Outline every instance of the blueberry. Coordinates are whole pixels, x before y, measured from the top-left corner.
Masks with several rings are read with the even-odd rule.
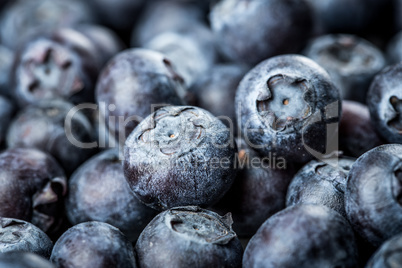
[[[96,92],[97,101],[100,107],[100,112],[106,123],[110,132],[123,144],[125,139],[138,124],[155,109],[161,107],[157,104],[171,104],[178,105],[182,104],[185,93],[182,78],[175,71],[172,63],[160,53],[145,49],[131,49],[120,53],[109,62],[100,75],[97,85]]]
[[[49,153],[56,158],[69,175],[84,161],[94,154],[96,150],[93,145],[89,148],[84,146],[93,142],[93,129],[89,121],[82,112],[78,111],[72,114],[74,106],[67,102],[59,100],[45,100],[33,105],[29,106],[20,112],[18,116],[12,122],[7,134],[7,145],[10,147],[34,147]],[[71,122],[65,119],[71,114]],[[85,143],[83,146],[79,143]]]
[[[53,247],[53,244],[49,238],[45,233],[35,226],[27,222],[20,220],[8,218],[4,218],[0,217],[0,253],[8,253],[17,251],[22,252],[29,252],[37,254],[46,258],[49,258]]]
[[[345,219],[334,211],[324,206],[310,205],[297,205],[288,208],[276,214],[267,220],[259,229],[250,241],[245,251],[243,259],[243,267],[278,267],[285,268],[296,267],[301,268],[306,267],[310,268],[335,267],[357,267],[357,254],[353,231]]]
[[[402,128],[402,121],[401,112],[402,108],[401,104],[402,96],[402,92],[400,86],[400,82],[402,79],[402,62],[395,65],[389,66],[376,76],[372,82],[367,97],[367,105],[369,109],[372,122],[380,136],[386,141],[390,143],[402,143],[402,136],[401,132]]]
[[[191,31],[183,33],[169,32],[162,33],[156,36],[143,46],[149,49],[161,52],[174,62],[178,72],[181,74],[187,86],[191,86],[198,77],[202,75],[211,68],[217,59],[215,44],[212,32],[207,27],[207,26],[195,24],[191,29]]]
[[[67,268],[72,267],[109,267],[136,268],[136,262],[133,247],[124,235],[116,228],[106,223],[96,222],[85,222],[77,225],[71,228],[64,233],[55,244],[50,259],[57,267],[63,267]]]
[[[353,166],[349,174],[345,194],[345,207],[348,218],[354,229],[357,232],[367,241],[373,245],[378,246],[386,240],[399,233],[402,232],[401,183],[402,177],[402,163],[401,159],[402,155],[402,145],[394,144],[390,144],[377,147],[360,156]]]
[[[83,164],[72,176],[69,181],[69,192],[66,198],[66,210],[68,218],[72,224],[76,224],[87,221],[99,221],[108,223],[118,228],[132,241],[136,241],[141,232],[157,213],[153,210],[142,204],[133,194],[128,186],[124,176],[123,168],[117,151],[113,150],[108,150],[92,158]]]
[[[63,197],[66,193],[67,189],[67,182],[63,170],[51,156],[35,149],[30,149],[16,148],[6,150],[0,154],[0,217],[14,218],[28,221],[37,226],[48,234],[56,233],[61,223],[61,218],[63,210]]]
[[[96,60],[95,47],[87,37],[80,33],[71,29],[61,29],[46,36],[40,35],[27,42],[16,54],[11,77],[11,85],[14,96],[21,107],[45,99],[63,98],[75,103],[90,101],[94,100],[94,85],[97,73],[100,67],[98,61]]]
[[[31,0],[29,1],[10,1],[9,5],[4,9],[1,15],[0,26],[0,38],[3,44],[12,49],[14,49],[23,43],[34,33],[38,31],[47,32],[62,27],[67,27],[85,22],[94,22],[94,14],[88,7],[84,1],[74,0],[69,1],[57,0]]]
[[[320,0],[307,0],[312,7],[315,15],[316,31],[319,33],[333,32],[358,33],[365,29],[369,24],[378,10],[385,1],[381,0],[328,0],[324,1]]]
[[[236,178],[230,190],[214,208],[219,212],[231,212],[234,219],[233,228],[238,236],[246,238],[250,237],[254,234],[264,221],[275,213],[285,208],[286,192],[289,184],[295,172],[294,168],[280,159],[270,158],[262,158],[253,150],[248,146],[244,140],[237,139],[238,151],[236,165],[238,172]]]
[[[384,143],[377,133],[371,121],[370,114],[367,106],[357,102],[351,101],[342,101],[342,114],[339,126],[339,143],[340,149],[346,155],[357,157],[361,156],[364,153]]]
[[[157,0],[155,1],[148,1],[146,8],[142,13],[137,24],[133,30],[131,42],[132,46],[143,46],[156,36],[165,32],[173,32],[180,33],[184,32],[189,33],[196,26],[203,25],[203,12],[195,4],[190,1],[173,1]],[[198,5],[199,1],[196,1]]]
[[[368,268],[373,268],[394,267],[398,267],[402,262],[402,235],[400,234],[390,239],[383,243],[377,251],[371,258],[365,267]]]
[[[103,67],[113,56],[124,49],[125,47],[122,40],[111,30],[105,27],[99,25],[89,24],[82,24],[75,27],[75,29],[90,39],[90,40],[94,45],[96,49],[97,57],[99,61],[99,65]]]
[[[138,14],[142,7],[144,3],[149,1],[139,0],[89,0],[84,2],[89,4],[92,11],[96,13],[98,19],[104,24],[125,34],[130,30],[139,14]]]
[[[229,189],[233,182],[235,174],[234,165],[236,147],[231,138],[230,133],[223,123],[208,112],[200,108],[188,106],[168,106],[160,109],[143,120],[129,136],[124,146],[124,168],[125,176],[131,188],[139,199],[147,205],[159,210],[167,209],[172,207],[189,205],[210,206],[217,202]]]
[[[235,232],[231,228],[232,220],[229,213],[222,217],[215,213],[198,207],[179,207],[168,210],[161,213],[153,219],[141,234],[139,239],[136,244],[135,248],[137,255],[139,266],[144,268],[147,267],[241,267],[241,262],[243,250]]]
[[[234,101],[237,88],[241,80],[248,70],[248,68],[242,65],[230,64],[218,64],[209,69],[204,75],[200,76],[189,90],[191,95],[193,96],[194,105],[205,109],[217,116],[228,126],[235,129],[235,112]],[[224,115],[227,118],[223,118]]]
[[[219,47],[223,54],[231,60],[236,62],[254,65],[270,57],[281,54],[292,53],[297,53],[305,44],[310,36],[312,28],[312,12],[309,5],[303,0],[289,0],[285,1],[279,0],[267,0],[263,1],[257,0],[222,0],[213,7],[210,16],[211,26],[217,40]]]
[[[235,105],[237,116],[237,123],[249,145],[264,156],[274,155],[285,158],[289,162],[307,162],[312,158],[312,154],[330,153],[332,149],[332,143],[337,137],[332,136],[336,131],[330,131],[328,124],[336,123],[339,119],[340,109],[339,92],[332,82],[327,72],[314,62],[306,57],[295,55],[283,55],[268,59],[249,71],[241,81],[236,94]]]
[[[346,218],[346,215],[344,203],[344,196],[347,178],[347,176],[355,160],[350,158],[341,158],[339,159],[327,159],[325,163],[323,162],[313,160],[304,166],[295,176],[289,186],[286,199],[287,206],[290,206],[298,204],[313,204],[326,206],[336,211]]]
[[[381,71],[385,66],[386,62],[384,55],[378,48],[368,41],[355,35],[341,34],[334,34],[330,35],[326,35],[314,38],[304,52],[306,56],[312,59],[328,71],[333,80],[341,91],[342,98],[355,100],[364,103],[366,99],[366,94],[370,85],[371,81],[377,73]]]
[[[3,268],[39,268],[37,267],[44,268],[55,268],[55,266],[51,263],[45,259],[33,253],[27,252],[10,252],[12,253],[8,253],[0,254],[0,267]]]

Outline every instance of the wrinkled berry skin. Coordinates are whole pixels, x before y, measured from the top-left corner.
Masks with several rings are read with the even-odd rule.
[[[371,121],[370,114],[368,107],[360,103],[352,101],[342,101],[342,114],[339,126],[339,142],[340,150],[346,155],[354,157],[358,157],[372,149],[383,144],[382,140],[376,131]]]
[[[248,68],[242,65],[230,64],[218,64],[220,65],[215,65],[211,68],[203,75],[198,78],[193,86],[189,90],[194,102],[194,105],[204,109],[219,117],[225,116],[228,118],[220,118],[228,127],[236,128],[234,100],[237,88],[241,80],[248,70]]]
[[[53,247],[53,244],[48,236],[42,231],[37,227],[27,222],[20,220],[8,218],[4,218],[0,217],[0,253],[8,253],[17,251],[20,252],[29,252],[37,254],[45,258],[49,258]]]
[[[124,146],[124,173],[132,191],[143,203],[157,210],[164,210],[172,207],[189,205],[210,206],[219,201],[231,186],[235,177],[235,171],[234,166],[236,147],[233,140],[231,140],[230,132],[221,121],[208,112],[200,108],[188,106],[168,106],[160,109],[143,120],[130,135]]]
[[[124,235],[116,228],[106,223],[98,222],[93,221],[79,224],[71,228],[64,233],[55,244],[52,253],[50,261],[58,267],[68,268],[73,267],[100,267],[104,268],[111,267],[135,268],[136,264],[133,247]]]
[[[267,220],[260,228],[250,241],[245,251],[243,258],[243,267],[292,268],[290,267],[311,268],[334,267],[357,268],[357,252],[353,232],[347,221],[337,213],[327,207],[314,205],[297,205],[288,208],[276,214]]]
[[[0,25],[0,38],[3,44],[12,49],[18,48],[21,44],[31,37],[35,32],[48,32],[61,27],[69,27],[79,23],[92,22],[94,21],[94,16],[92,12],[86,4],[86,1],[68,0],[70,1],[58,0],[31,0],[29,1],[10,1],[9,5],[2,11]]]
[[[235,107],[238,114],[237,123],[242,132],[245,139],[250,141],[250,146],[264,156],[274,154],[278,157],[284,157],[286,161],[304,163],[310,160],[313,154],[330,153],[332,149],[332,142],[336,137],[332,136],[336,131],[328,129],[330,124],[339,122],[341,104],[338,90],[334,85],[327,72],[314,62],[306,57],[295,55],[283,55],[268,59],[258,65],[244,76],[236,92]]]
[[[83,146],[94,142],[94,130],[89,121],[80,110],[73,114],[73,105],[67,102],[59,100],[46,100],[30,106],[20,112],[11,124],[7,134],[7,145],[10,147],[17,147],[36,148],[51,154],[60,164],[68,174],[71,174],[75,169],[96,152],[95,145],[88,147]],[[67,115],[72,115],[71,122],[66,120]]]
[[[174,32],[167,32],[157,35],[143,47],[160,52],[173,61],[178,72],[182,77],[187,87],[192,85],[196,81],[198,77],[202,75],[212,67],[218,58],[215,46],[215,41],[212,32],[207,26],[196,24],[186,32],[182,32],[178,33]]]
[[[370,111],[371,120],[377,131],[384,140],[390,143],[402,143],[402,119],[401,115],[402,107],[402,89],[401,85],[402,75],[402,63],[398,63],[398,64],[386,67],[382,72],[375,77],[371,84],[367,98],[367,105]]]
[[[332,34],[318,37],[312,40],[304,52],[305,55],[318,63],[322,67],[327,70],[334,82],[341,91],[342,98],[347,99],[354,100],[365,103],[367,91],[374,76],[384,68],[386,64],[386,60],[384,55],[378,48],[368,41],[355,35],[343,34]]]
[[[313,204],[326,206],[334,210],[346,218],[346,214],[344,206],[344,196],[347,178],[347,176],[355,160],[350,158],[341,158],[337,159],[328,159],[325,163],[314,160],[305,165],[295,176],[289,186],[286,199],[286,203],[287,207],[298,204]]]
[[[125,139],[138,124],[162,104],[167,104],[180,105],[184,96],[184,85],[182,79],[174,70],[171,62],[160,53],[145,49],[131,49],[122,52],[117,55],[109,62],[100,75],[97,85],[96,92],[96,98],[97,102],[100,107],[100,113],[104,120],[111,134],[123,144]],[[120,122],[122,118],[126,122]]]
[[[143,268],[160,267],[193,267],[197,268],[206,267],[241,267],[241,262],[243,250],[239,240],[231,227],[232,221],[230,213],[222,217],[215,213],[198,207],[189,206],[187,207],[179,207],[168,210],[161,213],[152,220],[142,233],[137,243],[135,248],[137,255],[139,266]]]
[[[100,68],[100,63],[97,57],[95,45],[84,35],[79,32],[72,29],[63,28],[45,35],[39,34],[27,42],[16,52],[11,75],[11,89],[14,97],[21,107],[46,99],[62,98],[76,104],[93,101],[95,81]]]
[[[211,11],[210,16],[211,25],[222,53],[231,60],[240,63],[254,65],[270,57],[281,54],[292,53],[297,53],[305,44],[310,36],[312,29],[312,11],[307,3],[303,0],[291,0],[287,1],[277,0],[267,0],[263,1],[255,0],[248,1],[242,0],[222,0],[215,5]]]
[[[275,213],[285,208],[286,194],[288,186],[292,178],[295,173],[295,169],[288,163],[282,162],[278,159],[261,158],[255,151],[250,148],[244,140],[237,139],[238,151],[236,162],[238,171],[233,185],[225,196],[214,207],[220,214],[224,213],[231,212],[234,219],[233,228],[237,235],[242,238],[248,238],[255,234],[264,221]]]
[[[62,169],[51,156],[35,149],[30,149],[17,148],[13,149],[9,149],[0,154],[0,217],[14,218],[24,220],[32,223],[48,234],[56,232],[61,222],[61,218],[63,210],[63,198],[67,191],[67,185],[66,178]]]
[[[0,267],[5,268],[39,268],[37,267],[44,268],[56,268],[52,263],[45,259],[33,253],[27,252],[12,252],[8,253],[0,254]]]
[[[128,186],[124,176],[123,167],[117,151],[113,150],[108,150],[95,156],[83,164],[72,176],[69,181],[69,192],[66,198],[66,211],[69,221],[74,225],[82,222],[91,221],[99,221],[108,223],[118,228],[132,241],[136,241],[141,232],[157,213],[154,210],[142,204],[134,195]]]
[[[362,237],[373,245],[378,246],[386,240],[399,233],[402,232],[401,183],[402,179],[402,145],[396,144],[389,144],[377,147],[362,155],[354,164],[349,174],[345,194],[345,209],[349,220],[355,231],[359,233]]]
[[[2,96],[0,96],[0,144],[2,144],[5,140],[7,131],[13,115],[14,115],[15,108],[13,103],[8,99]]]
[[[203,19],[204,14],[195,4],[199,3],[188,3],[191,1],[171,1],[157,0],[155,1],[147,1],[147,5],[140,17],[138,22],[134,28],[132,35],[131,45],[134,47],[138,46],[142,47],[143,46],[156,36],[166,32],[185,33],[189,33],[193,28],[204,24]]]
[[[371,258],[365,267],[368,268],[379,268],[390,267],[388,268],[398,267],[402,262],[402,235],[400,234],[390,239],[383,243],[379,249],[375,253]]]

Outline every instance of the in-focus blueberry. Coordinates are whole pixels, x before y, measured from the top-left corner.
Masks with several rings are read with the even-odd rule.
[[[124,149],[124,168],[125,176],[131,188],[137,197],[144,203],[156,209],[161,210],[178,206],[194,205],[201,206],[210,206],[219,201],[231,186],[235,178],[235,170],[234,166],[236,147],[229,130],[221,121],[208,112],[200,108],[189,106],[168,106],[160,109],[143,120],[134,130],[127,139]]]

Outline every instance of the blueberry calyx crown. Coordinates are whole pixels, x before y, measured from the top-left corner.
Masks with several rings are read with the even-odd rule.
[[[0,242],[4,244],[14,244],[20,241],[20,236],[17,232],[24,229],[26,229],[27,225],[25,222],[13,219],[7,218],[1,218],[0,216]],[[10,228],[14,230],[5,232],[3,230],[7,228]]]
[[[392,112],[390,115],[390,117],[387,122],[388,126],[395,130],[397,133],[402,134],[402,113],[401,115],[402,109],[402,100],[395,96],[392,96],[389,100],[392,107]]]
[[[313,91],[311,86],[307,80],[279,74],[269,78],[267,82],[267,90],[262,92],[258,95],[256,103],[257,107],[257,110],[262,117],[267,120],[269,126],[276,131],[284,131],[293,122],[302,120],[309,117],[313,113],[313,108],[310,102]]]
[[[84,84],[73,65],[73,60],[67,50],[59,45],[46,40],[39,40],[34,46],[39,47],[36,49],[32,49],[31,53],[24,56],[22,60],[23,64],[24,79],[22,79],[22,85],[25,89],[28,92],[36,98],[49,97],[45,95],[54,94],[57,96],[71,96],[83,90],[84,88]],[[40,48],[41,43],[45,42],[44,48]]]
[[[238,235],[232,230],[233,221],[230,213],[229,213],[222,217],[215,213],[195,206],[188,206],[186,207],[181,207],[170,209],[165,218],[166,225],[174,232],[184,236],[188,239],[200,243],[206,243],[219,244],[223,245],[228,243]]]
[[[201,115],[197,110],[187,107],[170,107],[168,108],[163,108],[154,113],[150,121],[150,127],[141,132],[137,139],[140,144],[147,145],[154,145],[163,154],[168,156],[186,152],[198,146],[203,140],[209,127],[209,119]]]

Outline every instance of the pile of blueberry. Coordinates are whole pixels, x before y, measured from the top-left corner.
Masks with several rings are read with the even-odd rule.
[[[0,0],[0,268],[43,268],[176,267],[363,268],[402,267],[402,0],[50,0]]]

